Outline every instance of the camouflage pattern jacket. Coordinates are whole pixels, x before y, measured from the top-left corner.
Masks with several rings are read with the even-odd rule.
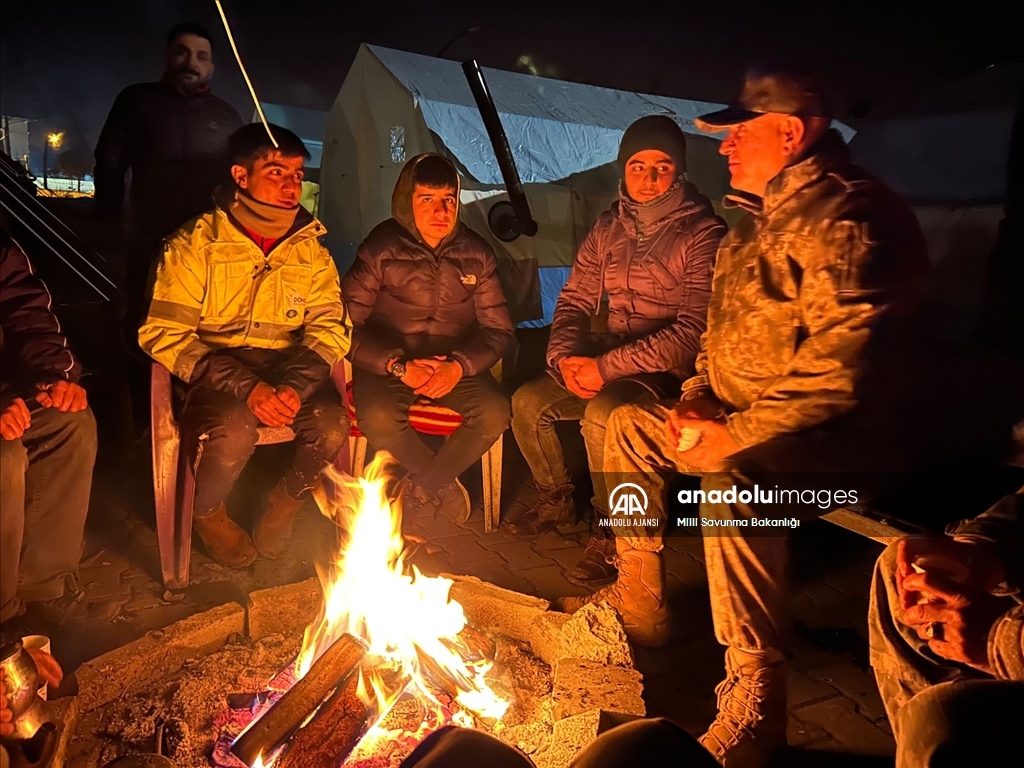
[[[1018,602],[994,623],[988,638],[988,651],[989,663],[996,679],[1024,680],[1024,605],[1021,601],[1024,590],[1024,486],[1014,494],[1006,496],[978,517],[950,526],[948,534],[959,538],[989,541],[993,543],[1007,569],[1005,585],[997,592],[1014,596]]]
[[[710,389],[731,411],[727,427],[734,440],[744,449],[777,436],[816,426],[851,409],[857,402],[858,384],[868,344],[884,314],[896,320],[928,269],[926,245],[913,212],[894,192],[850,163],[848,149],[837,132],[829,131],[801,161],[788,167],[768,183],[764,199],[726,200],[727,205],[740,204],[751,212],[723,239],[717,258],[707,325],[695,365],[697,374],[683,383],[683,393]]]

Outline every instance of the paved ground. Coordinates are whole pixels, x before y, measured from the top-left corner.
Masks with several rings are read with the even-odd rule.
[[[788,766],[892,764],[893,740],[867,663],[865,617],[871,568],[880,546],[824,522],[801,528],[792,539],[793,565],[791,606],[795,627],[792,639],[789,740],[796,749],[783,763]],[[69,670],[100,653],[203,609],[242,598],[250,590],[298,581],[314,575],[312,559],[324,522],[311,504],[302,512],[288,553],[279,561],[260,560],[245,573],[231,572],[210,561],[198,548],[193,557],[193,584],[183,596],[165,593],[159,582],[156,540],[152,525],[151,498],[146,497],[146,455],[135,464],[123,464],[98,479],[81,573],[92,616],[51,631],[55,653]],[[701,542],[697,538],[671,539],[667,552],[669,593],[676,617],[674,641],[665,649],[639,652],[638,665],[644,674],[649,714],[668,716],[696,735],[715,715],[714,688],[723,675],[722,653],[712,634]],[[480,508],[464,527],[443,520],[408,520],[406,531],[426,539],[412,559],[427,574],[446,572],[471,574],[504,587],[546,598],[582,592],[563,578],[582,550],[586,534],[583,527],[571,535],[547,534],[533,541],[514,540],[501,533],[484,534]],[[236,509],[251,509],[272,476],[266,471],[282,457],[262,448],[240,483]],[[506,509],[516,507],[511,489],[523,486],[521,461],[513,447],[505,469]],[[466,482],[476,479],[479,471],[471,469]]]

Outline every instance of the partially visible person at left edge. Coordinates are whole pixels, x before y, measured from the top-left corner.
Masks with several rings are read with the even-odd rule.
[[[82,368],[70,349],[51,306],[51,297],[20,246],[4,230],[0,247],[0,494],[0,624],[25,613],[28,608],[38,609],[46,618],[58,624],[85,609],[76,579],[88,509],[97,447],[96,424],[84,390],[78,383]]]

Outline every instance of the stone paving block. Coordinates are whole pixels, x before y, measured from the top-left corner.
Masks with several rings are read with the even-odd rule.
[[[532,585],[516,573],[515,566],[506,562],[501,558],[496,556],[494,560],[477,561],[470,564],[467,568],[469,575],[479,578],[484,581],[505,589],[521,593],[530,593],[533,589]]]
[[[872,671],[862,670],[849,661],[842,661],[817,669],[810,676],[837,689],[855,704],[859,713],[868,719],[876,722],[887,717]]]
[[[643,698],[643,676],[633,669],[607,666],[579,659],[561,659],[555,667],[552,696],[554,717],[556,721],[595,709],[643,717],[647,713]]]
[[[875,756],[892,756],[895,752],[895,744],[893,738],[858,713],[853,701],[842,696],[799,708],[794,713],[801,721],[819,726],[852,752]]]
[[[575,658],[610,666],[634,668],[634,657],[621,621],[615,611],[606,604],[589,604],[576,612],[562,628],[560,644],[560,658]]]
[[[579,753],[601,734],[621,724],[637,719],[636,716],[607,712],[600,710],[592,710],[554,722],[552,737],[549,747],[534,754],[532,759],[538,768],[568,768]]]
[[[819,678],[815,679],[819,673],[814,673],[814,677],[810,677],[791,667],[788,672],[787,687],[787,700],[789,708],[796,708],[817,701],[840,695],[838,691]]]
[[[454,564],[464,564],[482,560],[488,560],[495,557],[495,553],[481,546],[478,538],[472,533],[464,533],[457,536],[443,537],[432,540],[428,538],[428,543],[434,544],[443,550],[448,555],[448,559]]]
[[[317,618],[323,598],[323,592],[318,578],[313,578],[298,583],[253,592],[249,594],[249,603],[247,610],[249,637],[259,639],[272,634],[287,633],[304,629]]]
[[[467,531],[449,520],[445,515],[439,515],[435,518],[427,517],[421,517],[403,521],[403,532],[415,534],[429,541],[434,541],[443,537],[467,535]]]
[[[871,581],[871,575],[851,568],[838,568],[824,576],[823,581],[829,586],[845,594],[866,599],[869,593]]]
[[[499,529],[488,533],[485,532],[485,526],[482,517],[475,516],[468,521],[460,526],[465,532],[470,532],[477,536],[483,546],[487,546],[495,544],[504,543],[509,541],[509,537]]]
[[[205,655],[220,647],[231,634],[245,632],[245,609],[240,605],[232,603],[196,614],[163,629],[150,632],[139,639],[98,657],[80,666],[75,673],[78,685],[79,713],[87,713],[117,698],[125,690],[128,680],[133,687],[141,687],[158,678],[178,671],[187,660]]]
[[[531,545],[530,541],[510,541],[506,540],[500,543],[487,545],[483,545],[487,549],[500,555],[513,567],[517,569],[526,569],[553,564],[552,558],[548,556],[539,554]]]
[[[492,553],[490,557],[482,560],[475,560],[471,562],[452,562],[449,569],[450,573],[462,576],[478,577],[479,573],[505,567],[506,563],[502,558],[497,555]],[[527,592],[533,592],[527,581]]]
[[[566,572],[572,569],[586,550],[583,546],[575,546],[551,550],[545,553],[549,557],[555,562],[561,566]]]
[[[789,648],[791,653],[790,660],[793,667],[805,673],[810,673],[820,668],[828,666],[844,659],[842,656],[819,647],[800,635],[795,635],[789,639]]]
[[[549,531],[533,539],[532,543],[537,552],[542,554],[546,554],[554,550],[584,546],[586,538],[585,536],[564,536],[554,531]]]
[[[831,738],[827,732],[818,725],[804,722],[794,715],[790,714],[787,719],[787,742],[790,747],[802,747],[817,742],[823,741]]]
[[[528,581],[534,588],[532,592],[547,599],[555,599],[562,596],[580,596],[589,594],[590,590],[572,584],[566,580],[562,569],[557,564],[543,567],[521,570],[516,573]]]
[[[452,565],[446,553],[438,552],[432,554],[421,549],[414,554],[409,560],[409,564],[414,565],[425,575],[432,576],[436,576],[442,573],[452,570]]]

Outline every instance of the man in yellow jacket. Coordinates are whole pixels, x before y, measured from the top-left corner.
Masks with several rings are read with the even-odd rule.
[[[324,465],[332,462],[349,434],[346,413],[339,395],[329,383],[331,370],[350,349],[351,325],[341,300],[340,277],[329,253],[320,242],[326,228],[299,205],[305,160],[310,156],[300,138],[282,127],[270,126],[273,139],[261,123],[244,126],[230,140],[234,188],[217,191],[215,209],[183,225],[167,239],[156,267],[150,306],[139,332],[140,347],[184,384],[180,418],[184,448],[196,469],[194,526],[213,557],[228,567],[242,568],[254,562],[258,551],[271,559],[281,555],[290,537],[295,515]],[[295,459],[291,468],[267,496],[253,539],[228,517],[224,500],[253,452],[260,426],[291,427],[295,435]]]

